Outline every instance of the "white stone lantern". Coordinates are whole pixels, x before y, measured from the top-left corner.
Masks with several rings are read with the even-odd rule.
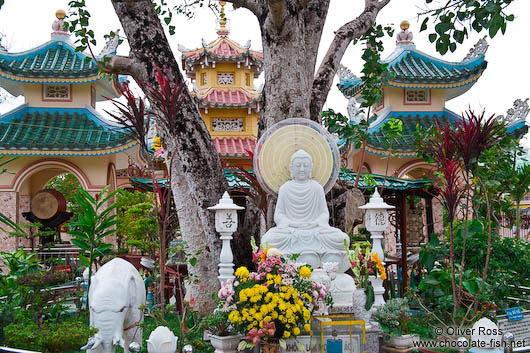
[[[215,223],[216,231],[221,234],[222,246],[220,257],[219,270],[219,275],[218,277],[221,283],[226,281],[235,279],[234,273],[233,254],[231,248],[230,241],[233,239],[232,234],[237,230],[238,224],[238,219],[237,210],[241,210],[245,208],[234,204],[228,193],[225,192],[217,205],[207,208],[215,211]]]
[[[384,254],[382,246],[382,240],[384,237],[384,232],[387,228],[389,224],[388,215],[388,209],[393,209],[394,207],[385,203],[376,188],[368,203],[358,208],[366,210],[365,217],[365,225],[367,229],[371,234],[371,238],[373,241],[372,248],[370,253],[376,253],[384,266]],[[382,279],[376,276],[370,276],[369,280],[372,284],[375,296],[374,301],[373,308],[383,305],[385,302],[383,297],[384,291],[383,283]]]

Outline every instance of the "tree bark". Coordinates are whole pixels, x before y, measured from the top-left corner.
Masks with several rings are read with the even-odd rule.
[[[264,55],[265,84],[263,94],[264,107],[263,116],[260,120],[260,132],[277,122],[289,118],[309,118],[309,105],[318,49],[323,28],[329,5],[329,0],[322,0],[310,3],[304,6],[293,0],[284,0],[278,5],[278,1],[270,0],[271,6],[264,7],[262,14],[258,19],[260,25]]]
[[[310,102],[310,119],[321,123],[321,114],[322,108],[327,98],[335,74],[347,48],[353,39],[357,39],[369,29],[371,24],[376,18],[380,10],[389,3],[390,0],[365,0],[365,10],[356,18],[340,27],[328,49],[327,53],[322,61],[313,81]]]
[[[211,312],[215,303],[210,300],[210,293],[219,286],[216,271],[211,271],[219,263],[220,245],[214,226],[214,214],[206,208],[217,203],[224,190],[228,189],[220,161],[208,131],[200,114],[188,91],[184,88],[179,104],[178,116],[170,117],[170,125],[158,123],[158,128],[170,157],[171,185],[183,238],[188,244],[187,252],[193,254],[200,250],[202,251],[195,266],[190,266],[189,273],[196,279],[200,278],[200,283],[191,283],[191,290],[199,311],[205,314]],[[183,78],[151,1],[147,0],[126,1],[114,0],[112,3],[124,30],[131,48],[127,65],[117,66],[121,69],[129,67],[130,75],[142,85],[146,83],[158,87],[154,71],[158,66],[172,81],[184,82]],[[157,111],[157,102],[148,95],[152,108]]]

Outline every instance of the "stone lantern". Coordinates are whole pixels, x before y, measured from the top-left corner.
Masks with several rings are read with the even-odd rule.
[[[216,231],[221,234],[222,246],[220,257],[219,270],[219,275],[218,277],[221,283],[235,279],[234,273],[233,254],[231,248],[230,241],[233,239],[232,234],[237,230],[238,224],[238,219],[237,210],[241,210],[245,208],[243,207],[235,205],[227,192],[225,192],[217,205],[207,208],[215,211],[215,223]]]
[[[389,224],[388,213],[387,209],[393,209],[394,207],[385,203],[376,188],[368,203],[358,208],[366,210],[365,217],[365,224],[366,228],[371,234],[371,238],[373,241],[372,248],[370,253],[376,253],[384,266],[384,254],[382,246],[382,240],[384,237],[384,232],[387,228]],[[373,307],[384,305],[384,300],[383,296],[384,292],[384,288],[382,284],[382,279],[372,275],[369,279],[373,287],[375,297]]]

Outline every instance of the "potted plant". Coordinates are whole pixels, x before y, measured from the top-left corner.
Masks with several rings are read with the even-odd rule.
[[[216,309],[213,313],[204,319],[204,327],[207,333],[211,343],[215,350],[215,353],[235,353],[239,343],[242,340],[243,336],[238,333],[230,323],[228,318],[229,312]]]
[[[262,344],[262,352],[278,352],[280,347],[286,349],[286,339],[295,338],[303,332],[311,333],[311,315],[324,312],[325,305],[331,305],[332,300],[331,295],[323,285],[310,281],[312,270],[307,266],[296,266],[286,260],[277,249],[271,248],[265,250],[261,249],[253,254],[253,259],[256,264],[257,272],[251,272],[245,267],[240,267],[235,271],[236,278],[233,284],[229,281],[224,283],[218,294],[220,310],[228,313],[228,319],[238,332],[245,335],[245,340],[238,345],[239,350]],[[298,350],[303,351],[303,345],[297,341]]]
[[[410,310],[407,299],[401,298],[389,299],[383,306],[378,307],[373,315],[373,319],[380,324],[382,331],[391,336],[387,343],[391,346],[398,348],[412,347],[414,341],[418,341],[419,337],[411,333],[409,324],[411,319]]]

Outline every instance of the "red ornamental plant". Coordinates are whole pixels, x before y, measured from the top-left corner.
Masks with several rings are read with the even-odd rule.
[[[487,120],[484,119],[485,115],[485,110],[478,116],[472,110],[466,112],[466,118],[463,117],[455,121],[456,127],[452,139],[456,146],[458,156],[462,159],[466,172],[469,173],[473,163],[477,161],[481,153],[485,150],[493,146],[496,142],[502,138],[502,133],[505,127],[504,124],[500,123],[495,119],[495,115],[491,115]]]
[[[157,124],[164,125],[167,130],[173,132],[177,130],[179,124],[178,117],[180,114],[180,104],[182,99],[185,95],[183,93],[186,87],[184,83],[179,81],[178,76],[172,81],[167,73],[162,71],[158,66],[155,69],[155,76],[159,87],[156,87],[147,83],[140,83],[144,88],[143,90],[153,102],[156,102],[157,111],[153,111],[156,117]]]
[[[122,96],[126,98],[126,103],[123,103],[115,99],[105,98],[110,100],[118,110],[119,114],[115,114],[106,110],[104,111],[114,118],[125,132],[127,134],[136,139],[140,144],[142,149],[146,151],[148,150],[146,143],[147,139],[146,139],[149,128],[150,121],[146,115],[145,103],[143,99],[136,97],[130,88],[128,82],[118,83],[115,85]]]

